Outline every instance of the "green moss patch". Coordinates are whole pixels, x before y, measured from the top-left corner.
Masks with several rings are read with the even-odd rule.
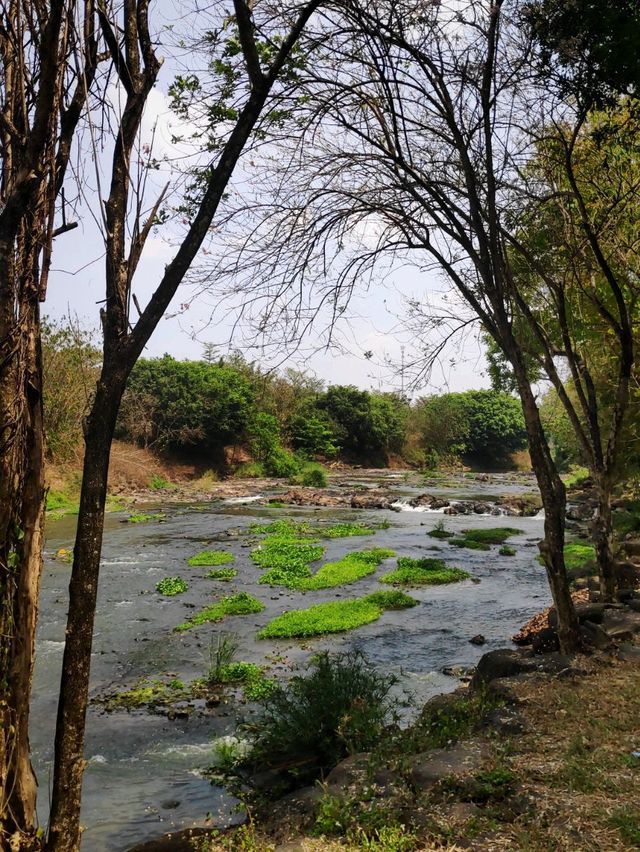
[[[262,668],[256,664],[247,662],[233,662],[221,667],[219,682],[223,684],[242,685],[245,699],[249,701],[257,701],[267,697],[274,692],[277,687],[277,682],[273,679],[266,676]]]
[[[93,700],[92,703],[102,704],[107,710],[130,709],[135,709],[146,706],[166,705],[183,698],[188,694],[188,689],[182,681],[176,679],[166,682],[159,680],[152,680],[148,678],[141,678],[131,689],[110,693]]]
[[[234,560],[234,555],[228,551],[218,550],[204,550],[188,559],[188,566],[218,566],[228,564]]]
[[[462,581],[471,577],[468,573],[460,569],[447,566],[443,560],[434,558],[415,559],[401,556],[398,560],[396,570],[380,577],[381,582],[393,585],[413,586],[426,585],[439,585]]]
[[[238,571],[234,568],[221,568],[210,571],[206,574],[206,578],[216,580],[225,581],[229,581],[238,575]]]
[[[476,550],[488,551],[491,549],[489,544],[471,539],[463,538],[453,538],[449,540],[449,544],[460,548],[464,548]]]
[[[156,590],[164,596],[174,596],[186,592],[188,588],[186,581],[177,575],[176,577],[167,577],[160,581],[156,585]]]
[[[300,538],[304,537],[336,539],[340,538],[375,534],[376,528],[382,529],[386,527],[376,525],[375,527],[357,523],[339,523],[328,525],[310,523],[305,521],[297,522],[290,520],[277,520],[267,524],[251,524],[249,530],[253,533],[259,535],[276,536],[282,538]]]
[[[273,638],[300,638],[342,632],[356,628],[377,620],[385,609],[406,607],[415,605],[417,601],[399,592],[379,593],[360,599],[323,603],[304,610],[292,610],[272,620],[258,634],[258,639]]]
[[[173,631],[182,632],[208,622],[218,622],[230,615],[242,615],[261,612],[265,607],[263,603],[253,596],[244,592],[226,597],[202,610],[187,621],[175,627]]]
[[[321,537],[334,538],[338,538],[367,535],[371,535],[375,533],[375,529],[361,524],[340,523],[328,527],[319,529],[318,533]]]
[[[432,529],[427,532],[427,535],[433,538],[440,539],[442,540],[454,537],[454,532],[445,529],[444,524],[441,522]]]

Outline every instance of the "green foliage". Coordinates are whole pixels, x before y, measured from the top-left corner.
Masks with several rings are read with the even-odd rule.
[[[100,349],[96,346],[93,333],[83,330],[76,321],[65,318],[58,322],[45,318],[42,323],[43,395],[47,456],[57,462],[63,462],[71,459],[82,442],[82,421],[95,388],[101,357]]]
[[[415,834],[398,823],[399,813],[398,805],[392,802],[384,802],[367,794],[365,790],[355,797],[342,795],[336,796],[325,794],[317,804],[313,834],[321,836],[335,836],[344,837],[350,848],[380,852],[409,852],[418,848],[418,842]]]
[[[332,458],[336,456],[339,449],[335,441],[334,428],[326,415],[321,412],[310,412],[295,416],[290,424],[291,442],[294,449],[309,457],[321,456],[327,458]]]
[[[469,574],[461,569],[448,567],[443,560],[431,558],[414,559],[407,557],[400,557],[397,562],[398,566],[396,570],[380,577],[380,582],[395,585],[439,585],[462,581],[469,578]]]
[[[216,684],[222,682],[222,672],[232,663],[239,646],[238,638],[235,634],[219,633],[214,644],[212,640],[209,646],[209,666],[206,679],[208,684]]]
[[[427,535],[433,538],[442,539],[447,539],[453,537],[455,534],[452,532],[445,529],[443,521],[439,521],[434,528],[427,532]]]
[[[275,450],[263,463],[264,470],[266,475],[278,478],[291,478],[300,472],[301,466],[300,462],[293,453],[280,447]]]
[[[207,579],[222,581],[229,581],[237,576],[238,573],[236,569],[232,568],[219,568],[221,569],[216,569],[209,572],[205,575]]]
[[[171,490],[174,486],[170,482],[163,477],[159,475],[154,475],[149,482],[149,488],[152,490]]]
[[[261,576],[261,582],[275,584],[286,583],[290,578],[310,576],[309,564],[323,557],[324,548],[311,540],[290,538],[281,536],[269,536],[256,548],[251,551],[251,557],[255,565],[262,569],[268,569],[268,574]]]
[[[245,377],[232,368],[198,361],[178,361],[167,355],[159,359],[140,359],[133,369],[123,401],[119,424],[119,434],[131,440],[146,444],[152,441],[161,448],[182,450],[192,448],[202,453],[220,454],[226,444],[238,442],[246,432],[251,422],[254,403],[253,392]]]
[[[318,529],[318,533],[323,537],[330,538],[340,538],[374,534],[375,530],[371,527],[362,524],[345,522],[332,525],[323,529]]]
[[[417,602],[399,592],[374,593],[362,599],[322,603],[305,610],[292,610],[270,621],[258,634],[258,639],[275,638],[297,638],[341,632],[356,628],[376,620],[382,615],[384,609],[415,605]]]
[[[187,621],[175,627],[173,631],[182,632],[208,622],[219,622],[227,616],[248,614],[261,612],[265,607],[263,603],[248,593],[241,592],[233,595],[226,597],[202,610]]]
[[[445,706],[432,708],[428,703],[413,726],[404,731],[396,742],[389,744],[389,747],[401,753],[416,753],[435,748],[443,748],[469,736],[489,711],[500,705],[501,701],[488,691],[478,691]]]
[[[327,478],[326,473],[322,467],[318,466],[314,466],[302,471],[302,486],[317,488],[325,488],[327,485]]]
[[[160,581],[156,585],[156,590],[163,595],[168,596],[174,596],[183,593],[188,590],[188,585],[183,578],[178,576],[174,577],[167,577]]]
[[[160,680],[152,680],[146,677],[140,679],[131,689],[108,694],[95,700],[108,710],[134,709],[146,706],[165,705],[184,697],[185,689],[184,683],[176,678],[168,683]]]
[[[510,537],[514,535],[521,534],[522,530],[506,527],[490,528],[466,529],[462,531],[462,537],[453,538],[449,538],[449,544],[457,547],[478,550],[489,550],[491,544],[503,544]]]
[[[314,775],[330,769],[348,754],[367,750],[375,744],[392,715],[394,705],[388,694],[396,678],[377,673],[359,652],[333,655],[322,653],[313,658],[306,676],[294,676],[286,686],[278,687],[263,705],[262,714],[255,724],[256,735],[253,756],[260,765],[275,766],[297,762],[301,757],[309,761]]]
[[[515,548],[509,545],[503,544],[499,549],[499,555],[506,556],[515,556],[517,552]]]
[[[142,523],[155,520],[158,521],[163,521],[165,517],[164,513],[155,512],[153,513],[134,513],[129,515],[124,521],[133,524]]]
[[[565,543],[564,552],[565,565],[568,570],[578,569],[595,560],[595,548],[593,545],[579,542]]]
[[[636,809],[632,811],[626,808],[615,811],[609,818],[609,822],[619,831],[623,841],[633,848],[640,848],[640,810]]]
[[[524,448],[526,444],[526,435],[520,402],[509,394],[493,390],[484,390],[446,394],[427,398],[418,402],[416,414],[423,447],[434,451],[441,457],[456,457],[467,455],[492,461],[502,459],[508,454]]]
[[[226,565],[234,560],[234,555],[228,551],[218,550],[205,550],[189,558],[188,563],[189,566],[215,566]]]
[[[61,491],[48,490],[46,500],[46,511],[52,513],[60,515],[67,514],[78,514],[79,506],[78,498]]]
[[[289,576],[281,569],[270,571],[261,577],[260,582],[272,585],[284,585],[290,588],[304,591],[309,590],[316,590],[348,584],[356,581],[374,572],[377,566],[385,559],[394,555],[393,551],[379,548],[375,548],[368,551],[356,552],[347,555],[338,561],[326,563],[312,576],[310,572],[305,577],[294,571]]]
[[[242,464],[235,470],[234,474],[235,478],[242,479],[248,479],[261,478],[266,476],[264,466],[261,462],[247,462]]]

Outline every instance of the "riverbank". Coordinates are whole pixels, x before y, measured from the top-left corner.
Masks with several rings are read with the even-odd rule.
[[[480,664],[475,693],[461,691],[429,701],[413,728],[396,738],[392,756],[387,743],[370,753],[347,758],[320,783],[256,810],[246,826],[200,839],[189,846],[184,833],[135,847],[135,852],[246,850],[252,852],[310,852],[367,849],[379,852],[411,852],[421,850],[509,850],[583,852],[624,852],[640,845],[640,755],[637,726],[640,698],[637,682],[640,664],[600,653],[568,659],[555,654],[533,660],[520,652],[493,652]],[[451,736],[446,748],[423,748],[435,735]]]

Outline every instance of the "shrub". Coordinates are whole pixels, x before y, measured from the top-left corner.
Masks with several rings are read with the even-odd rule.
[[[166,596],[174,596],[185,592],[188,588],[188,586],[184,579],[178,576],[174,577],[167,577],[160,581],[156,585],[156,590]]]
[[[299,461],[291,452],[280,447],[278,447],[264,460],[263,464],[266,475],[278,478],[288,478],[293,476],[300,472],[301,466]]]
[[[256,734],[253,755],[260,765],[275,766],[306,759],[316,775],[333,767],[347,754],[367,750],[376,743],[393,714],[394,705],[388,694],[396,681],[394,677],[377,673],[359,651],[331,656],[324,652],[313,658],[306,676],[294,676],[285,687],[278,686],[267,700],[262,703],[263,710],[255,725]]]
[[[500,555],[505,556],[515,556],[517,552],[515,548],[509,545],[504,544],[500,547],[499,551],[498,551]]]
[[[327,485],[327,477],[323,468],[319,467],[312,467],[302,472],[302,485],[304,486],[318,488],[325,488]]]
[[[265,472],[263,464],[260,462],[247,462],[240,465],[236,470],[233,477],[240,479],[244,479],[261,478],[265,476]]]

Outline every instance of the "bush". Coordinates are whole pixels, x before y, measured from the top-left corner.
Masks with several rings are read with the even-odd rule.
[[[280,447],[278,447],[264,460],[263,464],[264,470],[266,475],[279,478],[288,478],[293,476],[300,472],[301,466],[300,462],[291,452]]]
[[[323,468],[319,467],[313,467],[303,471],[302,476],[302,485],[304,486],[318,488],[325,488],[327,485],[327,477]]]
[[[256,735],[253,755],[261,766],[277,766],[302,759],[306,761],[315,776],[330,769],[348,754],[367,750],[377,742],[393,713],[394,705],[388,694],[396,681],[395,677],[377,673],[360,652],[331,655],[322,652],[313,659],[306,676],[293,677],[286,686],[276,688],[263,704],[263,710],[255,725]]]

